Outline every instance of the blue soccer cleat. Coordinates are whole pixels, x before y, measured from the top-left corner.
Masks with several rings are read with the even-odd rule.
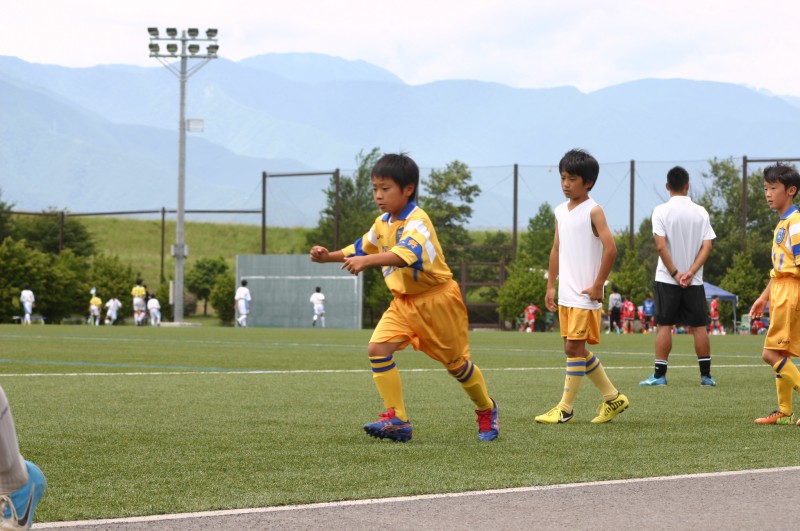
[[[33,462],[25,461],[29,475],[29,479],[27,484],[10,495],[0,497],[0,507],[2,507],[2,521],[0,525],[0,529],[30,529],[34,519],[34,511],[46,487],[46,480],[40,469]]]
[[[660,377],[656,378],[654,374],[645,380],[641,381],[639,385],[642,386],[667,386],[667,381],[665,376]]]
[[[403,421],[395,416],[395,412],[393,408],[389,408],[385,413],[380,413],[378,421],[364,425],[364,429],[370,436],[378,438],[385,438],[393,440],[397,442],[408,442],[412,437],[412,427],[410,421]]]
[[[716,386],[716,383],[714,379],[709,374],[708,376],[702,375],[701,378],[701,386]]]
[[[499,409],[494,399],[491,399],[494,406],[493,408],[481,411],[476,410],[477,418],[477,422],[479,426],[479,441],[491,441],[496,439],[499,435]]]

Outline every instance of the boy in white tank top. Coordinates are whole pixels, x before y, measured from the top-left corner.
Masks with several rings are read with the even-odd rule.
[[[575,149],[566,153],[559,163],[562,190],[568,201],[555,208],[556,228],[553,246],[551,250],[545,303],[549,311],[558,311],[561,333],[567,358],[564,390],[560,403],[547,412],[534,418],[537,423],[558,424],[573,421],[573,405],[584,376],[588,376],[604,397],[593,423],[606,423],[630,406],[628,399],[616,389],[607,376],[599,359],[586,349],[586,343],[598,344],[600,335],[600,319],[603,297],[603,287],[617,256],[616,246],[602,209],[588,194],[595,184],[599,171],[599,164],[588,152]],[[555,282],[559,278],[557,306]]]

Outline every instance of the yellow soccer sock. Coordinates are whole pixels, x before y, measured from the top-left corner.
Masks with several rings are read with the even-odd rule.
[[[394,362],[392,355],[385,357],[375,358],[371,357],[370,361],[373,373],[373,379],[381,397],[387,410],[393,408],[397,417],[404,421],[408,421],[409,419],[404,405],[401,382],[399,371]]]
[[[589,352],[586,363],[586,374],[603,396],[604,401],[612,400],[617,397],[619,393],[617,389],[612,383],[608,377],[599,359],[593,354]]]
[[[567,363],[564,389],[561,401],[558,405],[559,408],[569,413],[573,412],[573,406],[582,382],[584,376],[586,372],[586,358],[567,358]]]
[[[776,375],[776,384],[779,407],[779,411],[787,415],[791,415],[793,410],[793,387],[783,378],[779,375]]]
[[[486,384],[483,376],[478,366],[469,360],[467,360],[460,368],[449,370],[450,374],[454,376],[459,382],[475,405],[476,410],[480,411],[493,408],[494,404],[489,396]]]

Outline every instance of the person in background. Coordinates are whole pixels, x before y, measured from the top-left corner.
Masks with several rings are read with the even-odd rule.
[[[237,323],[240,327],[247,327],[247,317],[251,309],[251,295],[249,290],[247,287],[248,284],[247,280],[241,280],[241,284],[235,294],[235,307],[238,314]]]
[[[35,304],[35,299],[34,295],[29,286],[26,285],[22,291],[20,296],[20,300],[22,304],[24,313],[23,320],[23,324],[31,324],[31,316],[33,308]]]
[[[655,303],[650,293],[648,293],[645,298],[642,305],[642,319],[643,331],[648,334],[652,331],[653,325],[653,320],[655,308]]]
[[[622,330],[621,314],[622,304],[622,297],[616,284],[612,284],[612,292],[609,296],[608,304],[609,322],[609,329],[607,333],[615,332],[619,334]]]
[[[147,308],[150,320],[150,326],[160,326],[161,320],[160,304],[157,298],[151,295],[147,302]]]
[[[321,291],[321,287],[318,286],[312,294],[310,300],[313,306],[313,310],[312,327],[316,325],[317,321],[319,320],[322,328],[325,328],[325,295]]]
[[[118,317],[118,312],[122,305],[120,301],[115,297],[113,296],[106,302],[105,306],[107,310],[105,321],[105,324],[109,325],[113,325],[117,321]]]
[[[132,300],[132,304],[134,315],[134,321],[136,326],[142,326],[144,322],[146,307],[145,303],[146,289],[143,285],[143,281],[140,277],[136,279],[136,285],[131,289]]]
[[[530,333],[535,331],[536,313],[542,313],[540,308],[532,301],[528,307],[524,310],[523,315],[524,320],[522,328],[519,330],[522,332],[528,332]]]
[[[89,303],[89,312],[88,325],[100,326],[100,316],[101,312],[102,302],[101,298],[97,295],[96,290],[92,287],[92,297]]]

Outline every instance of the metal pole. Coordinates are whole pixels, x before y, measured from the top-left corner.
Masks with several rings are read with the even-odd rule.
[[[161,215],[161,253],[160,276],[160,283],[164,285],[165,279],[165,271],[164,273],[165,265],[165,224],[166,208],[162,206]]]
[[[334,231],[334,249],[339,250],[340,228],[340,172],[338,168],[334,170],[335,192],[335,208]]]
[[[635,161],[631,159],[630,164],[630,203],[629,234],[630,248],[633,249],[635,245],[634,211],[635,195]]]
[[[512,260],[515,260],[517,251],[518,233],[518,183],[519,173],[518,164],[515,162],[513,169],[514,178],[513,187],[513,218],[512,241]]]
[[[61,211],[59,217],[59,253],[64,250],[65,238],[65,211]]]
[[[178,323],[184,320],[184,277],[185,257],[184,234],[185,192],[185,168],[186,146],[185,101],[187,74],[187,46],[186,31],[183,29],[181,38],[180,89],[179,136],[179,164],[176,233],[175,255],[176,265],[174,285],[174,322]]]
[[[268,175],[265,170],[262,174],[262,205],[261,228],[261,254],[264,255],[266,254],[266,199],[267,195],[266,188]]]
[[[741,222],[741,229],[742,233],[741,240],[741,248],[742,252],[746,252],[746,234],[747,212],[748,179],[748,157],[743,155],[742,173],[743,171],[742,182],[742,199]]]

